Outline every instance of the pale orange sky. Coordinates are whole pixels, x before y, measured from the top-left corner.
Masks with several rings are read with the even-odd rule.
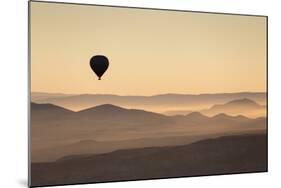
[[[31,91],[63,93],[94,93],[128,95],[150,95],[168,93],[185,93],[189,94],[252,91],[266,91],[266,17],[260,17],[214,14],[136,9],[93,6],[31,2]],[[92,55],[102,54],[108,56],[110,63],[109,68],[100,82],[90,68],[89,61]]]

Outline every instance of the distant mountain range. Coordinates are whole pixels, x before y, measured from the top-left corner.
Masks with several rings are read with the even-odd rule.
[[[249,117],[265,117],[266,115],[266,106],[257,104],[255,101],[245,98],[244,99],[240,99],[231,101],[224,104],[219,104],[213,105],[211,108],[204,110],[199,111],[203,114],[210,116],[212,116],[220,113],[224,113],[232,115],[242,115],[242,114]]]
[[[216,104],[222,104],[234,100],[246,98],[252,100],[261,105],[265,105],[266,101],[266,93],[260,92],[252,92],[230,93],[206,94],[190,95],[192,94],[166,94],[150,96],[124,96],[105,94],[84,94],[76,95],[44,93],[32,92],[31,97],[31,101],[38,103],[51,103],[69,109],[76,111],[89,108],[100,105],[105,104],[112,104],[117,106],[121,106],[126,108],[130,108],[143,109],[149,111],[159,112],[163,113],[163,112],[179,110],[188,111],[196,111],[208,108]]]
[[[194,112],[186,115],[167,116],[162,114],[135,109],[128,109],[110,104],[106,104],[75,112],[66,109],[52,104],[41,104],[31,103],[31,127],[32,161],[51,161],[63,156],[78,153],[100,153],[113,151],[117,149],[153,146],[160,146],[168,140],[177,145],[190,143],[199,140],[221,135],[248,133],[266,130],[266,118],[261,118],[250,119],[244,116],[230,116],[222,113],[211,117],[205,116],[198,112]],[[109,143],[121,143],[114,145]],[[80,150],[79,148],[85,148]]]

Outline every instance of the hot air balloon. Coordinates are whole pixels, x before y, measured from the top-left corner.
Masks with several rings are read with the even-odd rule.
[[[90,66],[93,71],[98,77],[100,81],[102,76],[108,68],[109,64],[109,62],[108,58],[102,55],[95,55],[97,56],[93,56],[90,60]]]

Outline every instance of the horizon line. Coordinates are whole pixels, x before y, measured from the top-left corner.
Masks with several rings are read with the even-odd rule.
[[[148,97],[158,96],[167,95],[191,95],[195,96],[202,95],[207,95],[224,94],[234,94],[251,93],[267,93],[267,91],[242,91],[232,92],[228,92],[208,93],[163,93],[159,94],[145,95],[124,95],[108,93],[67,93],[53,92],[35,91],[31,91],[29,92],[32,96],[32,93],[52,94],[61,95],[70,95],[74,96],[83,95],[112,95],[116,96],[131,97],[137,96]]]

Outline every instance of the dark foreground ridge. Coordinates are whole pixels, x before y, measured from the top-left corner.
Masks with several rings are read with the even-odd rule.
[[[33,163],[31,167],[32,175],[31,186],[56,185],[65,184],[88,183],[92,183],[112,181],[137,180],[144,179],[167,178],[189,176],[210,175],[223,174],[253,172],[262,172],[267,171],[267,136],[263,134],[228,136],[200,141],[192,144],[181,146],[153,147],[149,148],[121,150],[105,154],[91,155],[71,156],[63,158],[55,162],[47,163]]]

